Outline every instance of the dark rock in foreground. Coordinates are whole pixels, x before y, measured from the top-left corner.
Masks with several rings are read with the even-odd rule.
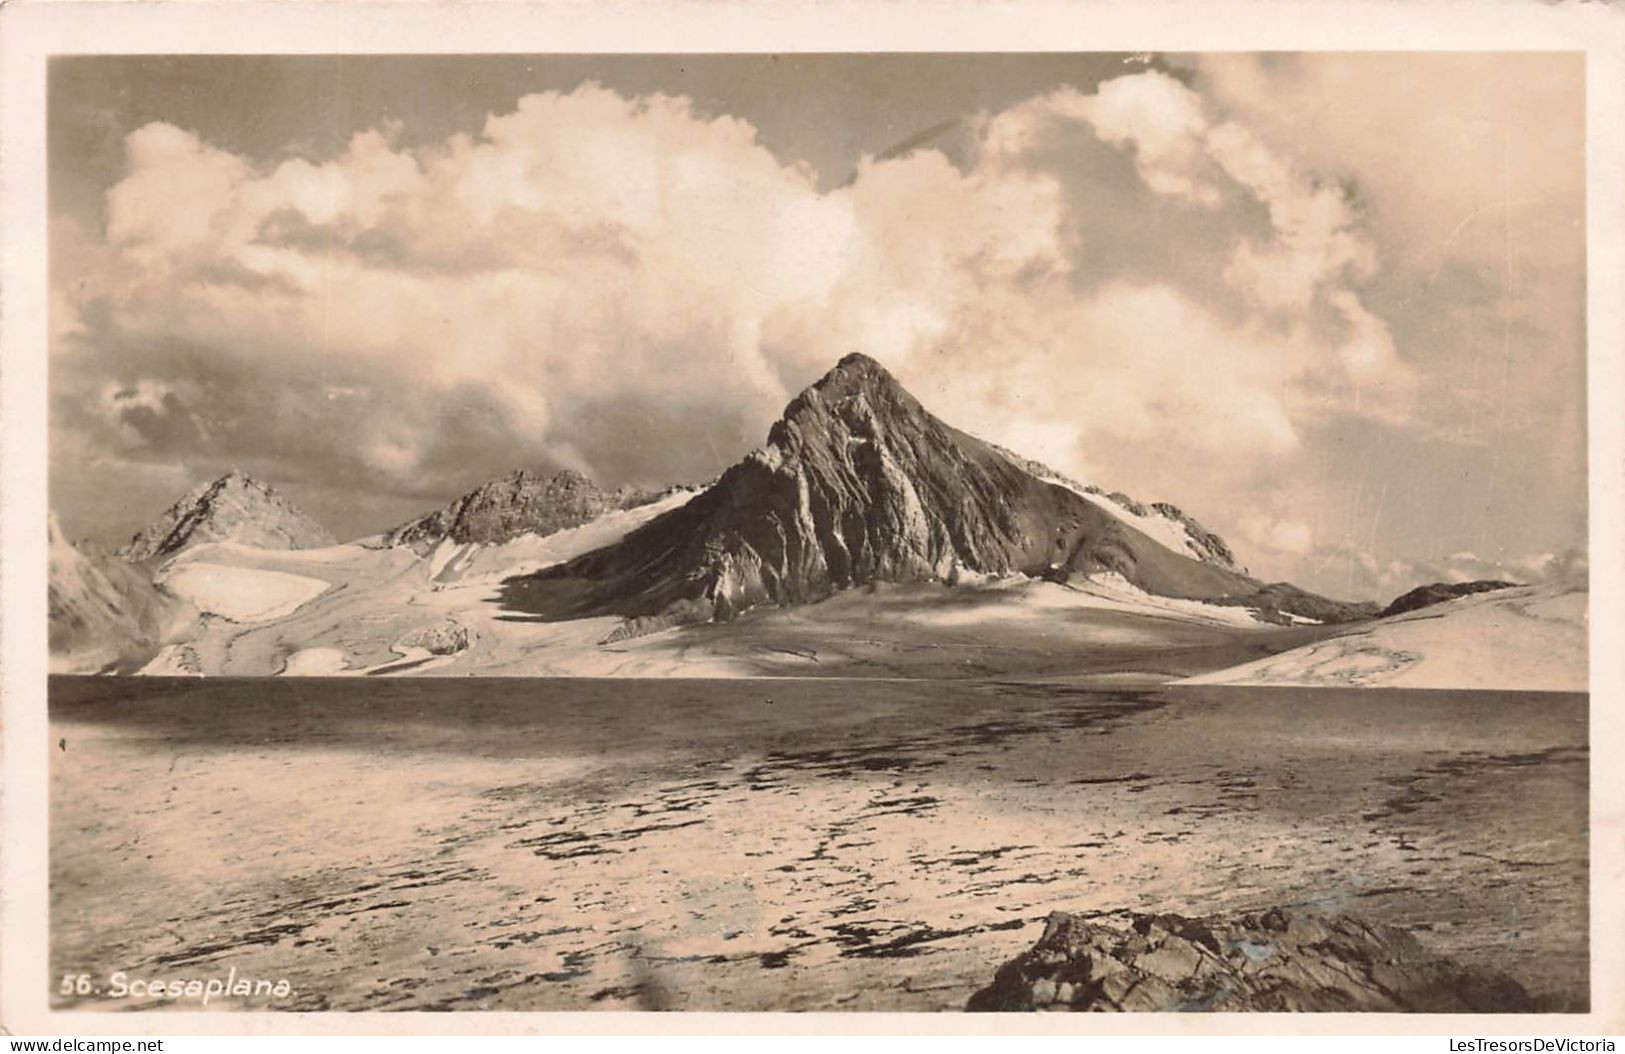
[[[1080,1011],[1469,1012],[1532,1012],[1547,1009],[1511,978],[1468,968],[1431,954],[1405,931],[1348,917],[1278,909],[1228,917],[1189,918],[1170,914],[1138,914],[1091,918],[1060,912],[1051,914],[1043,937],[1030,949],[1000,968],[993,982],[970,998],[968,1011],[1076,1010]]]
[[[1381,611],[1380,617],[1387,617],[1416,610],[1473,594],[1515,587],[1517,583],[1498,580],[1478,580],[1460,583],[1432,583],[1415,588],[1397,598]]]

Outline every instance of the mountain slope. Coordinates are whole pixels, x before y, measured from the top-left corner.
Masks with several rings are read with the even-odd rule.
[[[270,487],[234,470],[223,477],[194,489],[136,536],[119,554],[129,561],[142,562],[161,560],[191,546],[207,542],[233,542],[265,549],[294,549],[315,548],[335,544],[334,537]]]
[[[603,550],[507,583],[503,598],[511,607],[552,619],[612,614],[628,619],[627,634],[683,623],[727,619],[756,605],[805,603],[868,582],[957,581],[963,576],[1014,573],[1050,577],[1111,572],[1150,594],[1240,604],[1258,594],[1262,584],[1227,566],[1174,551],[1071,486],[1045,478],[992,445],[948,426],[929,413],[875,361],[855,353],[792,401],[762,447],[731,468],[707,491]]]
[[[1248,570],[1238,564],[1233,553],[1223,539],[1171,503],[1157,502],[1147,506],[1120,492],[1107,493],[1102,487],[1081,484],[1039,462],[1024,457],[996,444],[988,445],[1039,479],[1062,486],[1085,498],[1175,551],[1244,575]]]
[[[606,493],[591,480],[577,472],[564,470],[550,476],[519,470],[478,487],[444,507],[398,527],[386,534],[386,545],[431,546],[448,539],[459,544],[507,542],[526,534],[547,535],[557,531],[578,527],[609,511],[631,508],[659,497],[627,489]]]
[[[49,524],[48,632],[52,672],[98,672],[104,669],[133,669],[156,653],[168,630],[194,615],[183,602],[158,587],[140,569],[117,558],[94,559],[80,552],[64,537],[53,514]]]
[[[1184,683],[1343,687],[1437,688],[1585,692],[1588,684],[1588,595],[1584,583],[1507,587],[1475,592],[1385,618],[1274,656],[1197,676]]]

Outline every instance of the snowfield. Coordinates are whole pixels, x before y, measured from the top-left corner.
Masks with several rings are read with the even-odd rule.
[[[365,558],[368,548],[357,541],[314,548],[292,549],[263,548],[232,541],[219,541],[194,545],[174,557],[170,564],[177,565],[201,562],[216,563],[232,560],[249,560],[260,563],[287,564],[302,566],[311,564],[336,565]]]
[[[140,671],[160,675],[412,676],[443,675],[640,677],[661,676],[1132,676],[1148,683],[1586,690],[1586,593],[1581,589],[1523,587],[1472,596],[1374,623],[1322,627],[1296,617],[1288,627],[1266,624],[1253,609],[1151,595],[1114,573],[1059,583],[1020,575],[988,576],[961,573],[958,585],[921,584],[848,590],[801,609],[765,609],[728,626],[697,625],[609,643],[621,621],[608,615],[557,622],[515,616],[502,602],[502,581],[595,550],[692,499],[690,491],[639,508],[614,512],[576,528],[496,545],[442,543],[427,554],[349,545],[281,553],[228,543],[199,546],[165,565],[159,581],[209,616]],[[428,642],[450,625],[465,641],[452,651]],[[1103,497],[1097,502],[1142,529],[1154,517],[1137,517]]]
[[[169,644],[160,649],[156,656],[136,672],[148,676],[203,676],[202,671],[197,668],[197,661],[195,653],[183,644]]]
[[[1092,576],[1075,587],[1083,596],[1080,605],[1249,628],[1255,628],[1266,623],[1258,617],[1254,609],[1232,605],[1218,605],[1197,600],[1157,596],[1139,589],[1120,574],[1106,573]]]
[[[1002,594],[1005,601],[998,611],[1001,619],[1046,619],[1058,612],[1088,609],[1164,618],[1178,621],[1249,628],[1267,625],[1248,607],[1214,605],[1200,601],[1157,596],[1141,590],[1116,573],[1100,573],[1065,585],[1019,575],[997,578],[985,577],[968,584],[962,577],[959,589]],[[980,608],[946,607],[940,610],[912,613],[909,617],[917,623],[943,627],[973,625],[987,620],[989,614]]]
[[[1120,521],[1144,534],[1173,552],[1201,561],[1206,559],[1203,552],[1193,541],[1184,523],[1157,512],[1150,512],[1143,516],[1134,513],[1102,493],[1093,493],[1061,477],[1034,471],[1030,466],[1017,463],[1018,467],[1044,482],[1060,487],[1083,498]]]
[[[1180,683],[1330,687],[1339,686],[1518,690],[1582,692],[1587,691],[1587,591],[1580,587],[1519,587],[1469,596],[1369,624],[1356,631],[1250,663],[1193,677]]]
[[[1140,531],[1174,552],[1199,560],[1205,560],[1204,554],[1192,541],[1184,524],[1160,513],[1153,512],[1145,516],[1139,516],[1104,495],[1091,494],[1085,491],[1074,491],[1126,524]]]
[[[1262,904],[1348,903],[1369,917],[1430,924],[1416,936],[1433,952],[1510,971],[1532,990],[1582,1000],[1587,990],[1587,707],[1579,697],[1277,689],[1081,690],[1075,682],[729,680],[420,681],[374,676],[341,681],[176,682],[142,687],[139,722],[123,694],[87,679],[53,685],[50,780],[53,953],[63,962],[102,962],[116,943],[121,964],[155,977],[227,960],[242,976],[289,977],[300,999],[277,1012],[698,1011],[952,1011],[1039,935],[1052,909],[1110,912],[1129,905],[1188,913],[1254,911]],[[127,1011],[129,1002],[94,995],[63,997],[59,1011]]]
[[[331,587],[325,580],[295,574],[196,561],[189,561],[169,567],[158,579],[166,588],[189,601],[200,611],[238,623],[260,622],[287,617]]]
[[[282,672],[282,676],[331,676],[354,672],[350,670],[343,649],[331,647],[316,647],[301,650],[290,656]]]

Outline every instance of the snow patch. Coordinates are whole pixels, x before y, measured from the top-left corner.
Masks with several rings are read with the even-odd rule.
[[[1195,542],[1184,523],[1156,511],[1150,511],[1143,515],[1136,514],[1102,493],[1095,493],[1061,477],[1035,471],[1030,466],[1018,465],[1035,478],[1078,495],[1125,524],[1134,528],[1172,551],[1199,561],[1205,560],[1205,554]]]
[[[963,583],[953,588],[999,595],[998,618],[1046,618],[1058,612],[1093,609],[1182,621],[1258,629],[1263,623],[1251,609],[1152,595],[1136,587],[1118,573],[1104,573],[1063,584],[1017,575],[1007,576],[975,584]],[[937,626],[973,625],[987,621],[991,612],[979,607],[944,606],[943,610],[923,612],[909,617],[915,621]]]
[[[200,611],[240,623],[274,620],[289,615],[327,590],[331,584],[320,579],[277,571],[238,567],[197,561],[189,561],[167,568],[159,579],[166,588],[190,602]]]
[[[341,649],[333,647],[317,647],[300,650],[289,657],[282,672],[282,676],[329,676],[355,672],[350,669],[345,652]]]
[[[245,558],[265,563],[318,564],[331,564],[344,563],[364,557],[372,550],[357,543],[338,544],[316,548],[294,549],[279,549],[263,548],[232,541],[218,541],[196,545],[182,551],[170,559],[167,566],[176,567],[199,563],[213,563],[222,558]]]
[[[437,579],[448,563],[458,556],[463,547],[449,538],[441,540],[430,555],[428,575],[430,579]]]
[[[394,676],[407,673],[417,675],[446,665],[454,661],[460,653],[437,655],[425,648],[396,645],[390,649],[402,657],[398,660],[394,660],[360,671],[364,674],[378,676]]]
[[[1253,609],[1238,606],[1212,604],[1197,600],[1165,597],[1148,593],[1133,584],[1120,574],[1109,572],[1090,576],[1075,583],[1073,589],[1087,599],[1080,601],[1080,606],[1094,606],[1145,614],[1151,614],[1255,629],[1265,623]]]
[[[154,676],[203,676],[198,658],[191,648],[179,643],[163,646],[155,657],[137,671],[137,675]]]
[[[1083,497],[1128,525],[1144,533],[1165,547],[1177,553],[1199,560],[1203,560],[1203,552],[1194,544],[1184,523],[1154,511],[1144,516],[1137,515],[1106,496],[1074,490]]]

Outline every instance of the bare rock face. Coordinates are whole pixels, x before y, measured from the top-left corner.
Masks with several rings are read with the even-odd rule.
[[[64,537],[53,514],[49,527],[48,627],[51,671],[64,673],[123,672],[138,668],[155,654],[166,636],[196,615],[186,604],[154,584],[145,570],[115,557],[96,557],[83,554]]]
[[[1548,1009],[1513,980],[1433,956],[1405,931],[1346,917],[1278,909],[1229,917],[1190,918],[1169,914],[1114,915],[1116,922],[1058,912],[1051,915],[1042,938],[1029,950],[1000,968],[992,984],[973,995],[966,1009],[975,1011],[1079,1010],[1084,1011],[1244,1011],[1293,1012],[1398,1011],[1439,1013],[1530,1012]]]
[[[505,542],[525,534],[545,535],[582,525],[608,511],[633,507],[659,496],[626,488],[613,492],[606,492],[582,474],[567,470],[548,475],[519,470],[478,487],[442,508],[396,528],[385,537],[386,544],[411,546],[422,550],[448,538],[459,544]]]
[[[193,490],[132,539],[119,554],[129,561],[141,562],[161,560],[191,546],[208,542],[235,542],[259,548],[276,549],[313,548],[336,544],[333,536],[269,486],[235,471]]]
[[[1478,580],[1458,583],[1432,583],[1415,588],[1397,598],[1380,612],[1380,617],[1387,617],[1420,609],[1468,595],[1515,587],[1518,583],[1496,580]]]
[[[504,599],[511,607],[555,618],[613,614],[624,617],[632,634],[694,621],[726,620],[756,605],[805,603],[869,582],[956,581],[963,572],[1064,577],[1071,573],[1115,572],[1151,594],[1227,602],[1255,593],[1261,584],[1231,569],[1171,551],[1069,487],[1038,476],[995,447],[935,419],[873,359],[854,353],[791,402],[762,447],[724,473],[717,483],[687,504],[646,524],[613,546],[505,584]]]

